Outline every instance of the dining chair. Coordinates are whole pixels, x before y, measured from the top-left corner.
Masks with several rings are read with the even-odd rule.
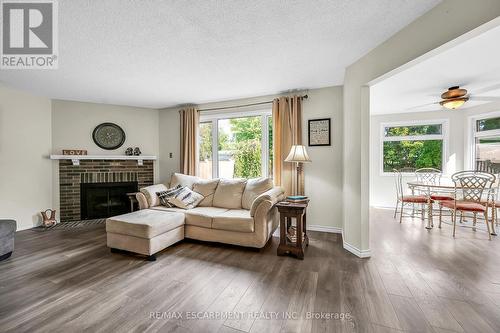
[[[500,190],[500,174],[499,172],[496,176],[496,189],[492,196],[493,198],[490,203],[491,213],[491,218],[492,224],[491,222],[492,230],[492,235],[496,235],[495,226],[498,227],[499,225],[498,214],[497,210],[500,209],[500,200],[499,196]],[[481,203],[484,205],[488,205],[488,201],[483,199]]]
[[[415,171],[415,175],[418,182],[433,184],[440,184],[442,176],[442,171],[438,169],[432,168],[420,168]],[[435,190],[429,194],[432,200],[438,201],[447,200],[453,200],[452,195],[451,197],[447,191],[446,194],[439,192]]]
[[[415,171],[415,175],[418,182],[423,182],[427,183],[438,184],[442,176],[442,174],[441,170],[433,168],[421,168],[416,170]]]
[[[457,212],[473,214],[473,225],[475,228],[477,221],[477,213],[483,213],[488,232],[489,238],[491,241],[491,235],[490,226],[488,223],[488,207],[492,200],[491,193],[491,188],[495,181],[496,176],[490,173],[474,171],[461,171],[452,175],[452,179],[455,185],[453,193],[453,200],[448,200],[439,202],[440,207],[439,222],[439,228],[441,228],[442,218],[442,207],[450,209],[452,214],[453,232],[453,238],[456,234],[456,228]],[[485,204],[481,202],[486,202]]]
[[[395,177],[395,181],[397,198],[396,206],[394,214],[395,219],[400,205],[401,206],[400,215],[400,223],[402,223],[402,219],[404,211],[404,205],[411,205],[413,209],[413,204],[421,204],[421,219],[424,219],[425,206],[428,202],[428,198],[423,195],[404,195],[402,175],[400,171],[396,169],[392,169]]]

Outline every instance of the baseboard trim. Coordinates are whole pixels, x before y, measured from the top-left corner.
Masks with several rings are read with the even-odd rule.
[[[361,250],[354,246],[344,241],[343,242],[343,248],[348,251],[360,258],[367,258],[371,257],[371,251],[370,249],[366,250]]]
[[[375,206],[371,206],[371,208],[385,210],[394,210],[397,208],[394,206],[383,206],[373,205]]]
[[[343,244],[343,248],[347,251],[351,253],[360,258],[367,258],[371,257],[371,250],[361,250],[354,246],[344,241],[343,229],[339,227],[326,226],[318,225],[311,225],[307,224],[307,230],[310,231],[316,231],[321,232],[341,234],[342,236]]]
[[[329,226],[315,225],[309,225],[308,223],[307,228],[307,230],[314,231],[330,233],[342,233],[342,228]]]
[[[32,229],[36,227],[37,226],[17,226],[16,232],[18,231],[22,231]]]

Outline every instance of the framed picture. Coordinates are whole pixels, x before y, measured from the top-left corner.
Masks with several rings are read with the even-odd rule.
[[[308,146],[331,146],[331,135],[330,131],[331,123],[331,118],[326,118],[322,119],[314,119],[308,120]]]

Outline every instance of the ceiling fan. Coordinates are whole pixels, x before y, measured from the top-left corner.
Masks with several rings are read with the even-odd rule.
[[[466,102],[470,99],[467,95],[467,90],[463,89],[458,86],[451,87],[445,92],[441,94],[442,100],[438,103],[442,106],[448,109],[456,109],[460,107]]]
[[[441,94],[441,101],[420,105],[406,109],[411,110],[421,108],[427,106],[434,105],[438,104],[445,108],[454,110],[464,105],[467,101],[471,100],[478,101],[484,101],[489,102],[500,101],[500,97],[488,96],[476,96],[479,94],[498,89],[500,88],[500,84],[495,84],[495,85],[487,87],[477,90],[475,95],[470,95],[466,89],[460,88],[460,86],[452,86],[446,91]]]

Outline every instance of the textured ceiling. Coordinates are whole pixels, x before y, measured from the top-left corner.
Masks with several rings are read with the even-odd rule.
[[[21,70],[0,71],[0,80],[8,85],[53,98],[125,105],[152,107],[163,107],[186,103],[199,103],[276,93],[293,89],[306,89],[342,84],[346,67],[437,4],[439,0],[315,0],[279,1],[275,0],[231,1],[100,0],[65,0],[59,2],[59,70],[19,71]]]
[[[470,99],[460,110],[484,104],[500,102],[500,44],[500,25],[442,52],[372,86],[370,92],[371,114],[385,114],[434,111],[443,109],[437,102],[441,100],[440,95],[450,87],[457,85],[468,90]]]

